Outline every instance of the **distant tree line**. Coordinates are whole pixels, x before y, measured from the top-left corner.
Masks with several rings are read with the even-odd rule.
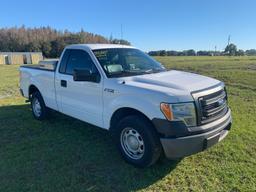
[[[178,51],[170,50],[171,51],[165,50],[151,51],[150,50],[149,55],[154,56],[227,56],[225,55],[232,56],[245,56],[243,55],[252,56],[256,56],[256,49],[252,49],[248,50],[245,51],[241,49],[237,49],[237,47],[236,45],[231,43],[232,44],[227,45],[224,51],[202,51],[204,50],[198,51],[196,52],[195,50],[191,49],[182,51]]]
[[[50,58],[54,58],[59,57],[61,53],[65,46],[70,44],[89,43],[106,43],[123,44],[130,45],[130,42],[124,40],[109,38],[109,39],[100,35],[92,33],[87,32],[83,30],[79,32],[71,32],[67,30],[61,31],[49,27],[31,28],[27,28],[24,26],[21,27],[3,28],[0,29],[0,52],[34,52],[38,51],[42,52],[45,57]]]

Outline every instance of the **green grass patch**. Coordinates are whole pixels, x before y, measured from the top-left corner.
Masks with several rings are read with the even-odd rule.
[[[19,74],[17,65],[0,65],[0,191],[106,191],[256,191],[256,79],[256,57],[156,57],[160,62],[170,69],[189,71],[217,78],[226,82],[229,95],[229,103],[232,110],[233,120],[233,125],[229,135],[219,144],[201,153],[183,159],[179,161],[169,161],[164,159],[152,167],[145,169],[138,169],[125,163],[116,149],[108,132],[61,114],[54,113],[50,119],[42,122],[34,120],[31,113],[29,105],[24,102],[25,99],[19,96],[18,86]]]

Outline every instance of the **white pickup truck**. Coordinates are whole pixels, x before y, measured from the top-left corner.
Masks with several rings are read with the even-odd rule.
[[[68,45],[63,52],[59,61],[54,65],[48,65],[44,68],[42,65],[20,66],[20,90],[22,95],[30,100],[34,117],[39,120],[45,119],[50,109],[60,112],[110,131],[122,155],[127,162],[139,167],[144,167],[152,165],[158,160],[163,152],[168,159],[176,159],[205,150],[223,139],[228,133],[231,127],[231,112],[227,104],[227,95],[224,83],[215,79],[191,73],[174,70],[167,71],[162,65],[143,52],[133,47],[121,45],[101,44]]]

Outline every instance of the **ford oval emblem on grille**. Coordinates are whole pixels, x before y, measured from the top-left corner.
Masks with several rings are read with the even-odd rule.
[[[225,100],[224,99],[220,99],[219,101],[218,99],[218,105],[220,106],[224,104],[225,102]]]

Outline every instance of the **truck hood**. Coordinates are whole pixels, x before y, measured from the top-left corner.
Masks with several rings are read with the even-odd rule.
[[[166,88],[167,88],[178,91],[187,92],[191,93],[191,92],[200,90],[208,88],[216,85],[220,83],[218,80],[208,77],[192,73],[179,71],[175,70],[170,70],[172,71],[169,71],[158,73],[143,75],[139,76],[135,76],[128,80],[128,85],[130,80],[131,85],[132,84],[141,84],[139,85],[145,88],[147,88],[154,87],[158,89],[161,88],[166,90]]]

